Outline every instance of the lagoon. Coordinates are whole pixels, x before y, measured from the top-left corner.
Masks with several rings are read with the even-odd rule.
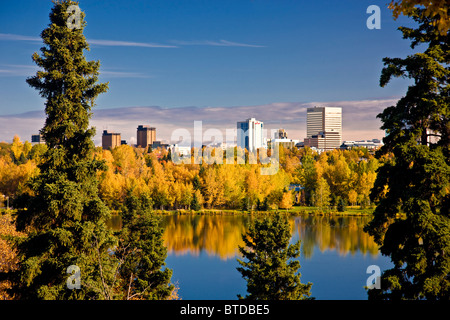
[[[243,245],[242,234],[246,232],[250,221],[256,216],[243,215],[181,215],[175,214],[162,216],[162,225],[165,229],[164,234],[164,242],[168,249],[166,267],[173,269],[172,281],[180,287],[179,296],[185,300],[229,300],[237,299],[237,294],[246,295],[246,282],[237,270],[238,264],[236,259],[241,257],[238,247]],[[381,255],[378,247],[371,237],[363,231],[363,226],[370,221],[371,216],[334,216],[301,215],[289,217],[292,237],[291,242],[301,240],[300,270],[302,283],[312,282],[311,296],[319,300],[367,300],[367,293],[364,288],[367,279],[371,274],[365,273],[370,265],[378,265],[382,271],[392,267],[390,259]]]

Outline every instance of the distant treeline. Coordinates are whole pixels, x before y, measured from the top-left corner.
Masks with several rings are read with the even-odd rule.
[[[154,150],[149,153],[126,145],[122,145],[111,150],[96,149],[95,157],[104,160],[107,169],[98,173],[100,196],[111,209],[121,211],[128,194],[133,194],[143,201],[150,201],[154,209],[170,210],[175,209],[224,209],[247,210],[290,209],[293,205],[314,206],[323,211],[331,209],[342,210],[348,205],[358,205],[365,207],[370,205],[369,193],[374,183],[379,162],[364,148],[348,150],[334,150],[319,154],[309,148],[299,149],[287,149],[280,147],[279,161],[280,165],[278,172],[272,175],[260,175],[261,164],[173,164],[167,150]],[[14,199],[18,194],[29,191],[26,181],[37,173],[37,164],[45,156],[46,144],[37,144],[33,146],[28,142],[22,143],[17,135],[12,143],[0,143],[0,194]],[[303,186],[302,191],[288,190],[291,183]]]

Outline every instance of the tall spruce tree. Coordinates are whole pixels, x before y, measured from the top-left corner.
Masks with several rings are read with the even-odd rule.
[[[123,229],[118,233],[119,239],[119,243],[115,255],[120,263],[118,274],[119,278],[117,283],[119,284],[118,293],[121,299],[129,300],[134,299],[159,300],[168,298],[174,289],[174,286],[170,284],[172,270],[167,268],[160,270],[165,264],[165,259],[167,255],[167,249],[164,245],[163,236],[163,229],[160,225],[160,219],[153,214],[153,203],[149,196],[145,193],[139,196],[134,195],[132,192],[128,192],[125,203],[126,208],[122,212]]]
[[[16,297],[23,299],[98,299],[112,298],[105,289],[105,284],[113,275],[114,265],[109,250],[115,246],[117,241],[105,223],[110,216],[110,211],[100,199],[98,193],[97,171],[104,168],[104,164],[94,158],[94,145],[92,139],[96,130],[88,125],[96,96],[107,91],[108,83],[97,83],[100,63],[96,61],[86,61],[84,53],[89,47],[83,34],[83,30],[85,26],[84,13],[80,11],[78,27],[69,28],[67,22],[73,12],[68,12],[69,6],[79,4],[69,0],[55,1],[50,14],[50,24],[41,34],[44,45],[41,49],[41,55],[34,53],[32,59],[42,69],[34,76],[27,79],[28,84],[39,91],[40,95],[46,99],[45,110],[47,117],[41,132],[48,147],[39,168],[41,173],[30,182],[32,193],[18,198],[14,205],[18,208],[17,225],[18,229],[28,231],[28,237],[17,246],[20,263],[20,267],[14,279]],[[67,286],[67,268],[75,264],[80,270],[81,289],[69,290]]]
[[[400,28],[405,39],[410,39],[412,48],[422,45],[427,49],[422,53],[417,53],[404,58],[385,58],[380,83],[383,87],[394,77],[409,78],[413,80],[405,96],[398,101],[396,106],[389,107],[378,115],[383,124],[382,129],[386,130],[387,135],[384,139],[385,146],[377,153],[378,158],[384,158],[384,164],[378,171],[377,179],[371,193],[372,200],[378,201],[373,220],[364,228],[380,246],[381,253],[390,257],[395,267],[384,272],[381,278],[381,289],[369,289],[369,298],[378,299],[450,299],[450,293],[450,165],[450,66],[450,33],[441,34],[431,18],[427,18],[421,9],[414,9],[410,15],[418,24],[417,28]]]
[[[287,219],[276,213],[275,217],[266,217],[261,220],[256,220],[249,227],[247,234],[242,235],[246,247],[239,247],[240,252],[247,261],[236,259],[240,265],[237,269],[247,281],[247,290],[248,294],[244,299],[255,300],[299,300],[308,298],[310,294],[311,283],[306,284],[302,284],[300,280],[301,275],[298,271],[300,267],[299,261],[295,259],[300,255],[300,240],[289,246],[291,236],[289,223]],[[238,295],[239,299],[244,297]]]

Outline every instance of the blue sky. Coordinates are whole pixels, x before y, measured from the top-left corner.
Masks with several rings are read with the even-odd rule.
[[[312,1],[290,0],[200,0],[105,1],[80,0],[80,7],[86,14],[87,26],[84,33],[91,44],[91,51],[86,53],[88,59],[101,61],[101,81],[110,81],[110,90],[97,99],[97,109],[119,108],[142,106],[156,106],[164,108],[257,106],[283,102],[296,103],[369,100],[398,98],[404,94],[408,83],[404,80],[395,80],[386,89],[378,86],[383,57],[403,57],[412,52],[407,40],[403,40],[397,27],[411,22],[402,17],[395,21],[387,7],[388,0],[328,0]],[[44,102],[35,90],[26,85],[25,78],[36,71],[30,56],[40,48],[39,34],[49,23],[48,15],[53,4],[50,0],[2,1],[0,16],[0,115],[12,115],[30,111],[43,110]],[[370,30],[366,27],[367,7],[373,4],[381,6],[381,30]]]

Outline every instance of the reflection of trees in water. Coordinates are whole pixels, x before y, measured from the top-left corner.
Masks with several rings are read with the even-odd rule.
[[[241,235],[247,231],[247,227],[250,217],[243,215],[171,215],[162,217],[162,225],[165,229],[164,240],[169,253],[182,254],[189,253],[198,255],[203,249],[210,255],[217,255],[223,259],[233,258],[238,254],[238,246],[243,244]],[[369,253],[373,255],[378,255],[378,247],[369,235],[363,232],[363,226],[369,221],[371,217],[353,217],[300,216],[291,219],[291,228],[293,235],[298,234],[302,242],[302,256],[310,259],[316,246],[320,251],[331,250],[336,250],[340,255],[353,254],[359,251],[364,254]]]
[[[189,252],[198,255],[203,249],[210,255],[218,255],[223,259],[234,258],[238,251],[238,246],[243,244],[241,235],[247,231],[247,222],[249,217],[242,215],[231,216],[221,215],[208,216],[196,215],[174,215],[163,217],[162,225],[165,229],[163,238],[168,249],[169,253],[182,254]]]
[[[378,255],[378,247],[371,237],[363,231],[363,227],[370,219],[370,217],[357,217],[353,216],[341,217],[309,216],[295,217],[295,228],[294,232],[297,232],[302,242],[302,255],[307,258],[312,258],[314,247],[316,247],[322,252],[326,250],[335,250],[341,255],[354,254],[358,252],[365,254]]]

